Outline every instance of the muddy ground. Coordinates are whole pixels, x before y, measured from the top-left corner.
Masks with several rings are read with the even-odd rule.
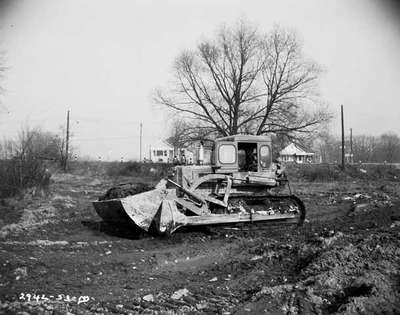
[[[137,235],[128,230],[113,228],[102,223],[89,202],[96,199],[117,181],[121,182],[133,180],[66,174],[56,174],[49,192],[31,192],[19,200],[3,200],[0,205],[0,314],[11,314],[137,314],[188,314],[192,313],[219,314],[400,314],[400,185],[398,179],[373,181],[351,180],[327,183],[311,182],[292,182],[292,188],[305,203],[308,211],[306,223],[301,228],[265,226],[248,226],[235,229],[218,228],[180,231],[168,238],[157,238]]]

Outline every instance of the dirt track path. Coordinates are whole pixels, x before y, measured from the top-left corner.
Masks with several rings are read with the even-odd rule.
[[[346,188],[336,184],[293,185],[308,207],[308,216],[313,221],[300,230],[276,228],[235,232],[229,230],[217,229],[207,233],[196,231],[177,233],[167,239],[144,237],[137,239],[128,232],[109,229],[102,224],[89,203],[111,185],[111,181],[69,175],[55,177],[52,195],[45,199],[33,200],[17,224],[1,228],[0,251],[0,301],[6,301],[6,306],[0,303],[0,309],[20,309],[42,311],[70,311],[74,313],[124,313],[170,311],[181,313],[196,312],[213,313],[256,312],[260,309],[273,313],[286,312],[282,307],[292,307],[294,302],[287,300],[284,293],[297,294],[292,287],[304,277],[301,273],[304,261],[313,257],[303,246],[307,242],[325,250],[326,242],[340,242],[347,237],[362,239],[362,235],[354,232],[370,223],[344,225],[340,222],[329,224],[329,229],[322,225],[325,221],[343,217],[352,203],[342,198],[363,190],[371,192],[371,187],[355,183],[348,184]],[[21,293],[30,294],[53,296],[50,302],[30,303],[20,303]],[[63,294],[76,297],[87,296],[91,299],[78,305],[74,302],[59,302],[56,297]],[[276,298],[255,298],[264,287],[277,288]],[[315,312],[315,305],[305,298],[298,303],[297,310]],[[178,299],[171,297],[175,292],[187,292]],[[387,236],[389,240],[397,241],[392,231]],[[389,219],[383,223],[387,226],[393,223]]]

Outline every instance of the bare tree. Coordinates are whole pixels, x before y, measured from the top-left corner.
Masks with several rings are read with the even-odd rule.
[[[174,148],[174,155],[177,155],[177,150],[186,146],[188,139],[187,133],[186,132],[188,127],[189,127],[187,123],[186,122],[182,120],[176,119],[172,123],[169,137],[165,140]]]
[[[388,132],[379,136],[363,135],[357,135],[353,137],[352,144],[353,155],[355,163],[381,163],[385,162],[392,163],[400,162],[400,138],[396,133]],[[322,162],[333,163],[339,161],[341,154],[341,139],[336,135],[331,134],[329,126],[322,124],[317,133],[312,133],[313,137],[313,151],[317,153]],[[350,153],[350,139],[346,139],[345,149],[346,153]]]
[[[385,161],[390,163],[399,162],[400,162],[400,139],[398,135],[394,133],[385,133],[380,136],[379,141],[378,148],[379,156],[381,161]]]
[[[180,114],[194,125],[192,129],[205,135],[214,134],[225,136],[240,133],[260,134],[273,133],[284,133],[294,135],[303,132],[308,132],[322,121],[328,120],[329,116],[324,109],[312,113],[303,109],[305,104],[316,104],[312,97],[316,95],[315,87],[320,73],[319,67],[314,63],[305,60],[301,52],[301,48],[294,34],[275,28],[270,34],[260,35],[254,27],[242,22],[235,28],[221,28],[215,39],[202,41],[195,50],[184,51],[177,59],[174,66],[175,84],[167,93],[157,89],[155,98],[156,102],[166,106]]]
[[[377,155],[379,144],[379,140],[376,136],[362,135],[358,135],[353,138],[353,146],[354,162],[382,162],[384,161],[380,161]]]
[[[57,161],[62,165],[63,161],[65,158],[65,138],[62,134],[60,135],[52,132],[44,131],[39,128],[30,128],[28,127],[21,130],[17,140],[5,139],[0,144],[0,158],[7,159],[16,158],[21,159],[32,158],[32,159]]]
[[[337,163],[340,158],[340,141],[338,137],[331,134],[327,125],[325,125],[324,128],[320,128],[319,132],[317,133],[313,142],[313,149],[319,159],[323,163]]]

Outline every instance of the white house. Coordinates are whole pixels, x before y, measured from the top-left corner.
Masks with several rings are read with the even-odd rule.
[[[174,152],[174,147],[167,142],[161,140],[156,143],[150,147],[150,160],[153,162],[169,163],[173,163],[175,155],[181,163],[184,155],[187,163],[194,162],[193,157],[193,153],[185,148],[177,149],[177,152]]]
[[[167,163],[172,162],[174,155],[174,149],[171,145],[164,141],[159,141],[150,147],[150,160],[154,162],[160,162]]]
[[[297,145],[293,143],[292,143],[287,146],[281,151],[280,152],[280,157],[282,162],[288,162],[305,163],[309,163],[313,162],[314,154],[315,153],[305,151],[304,149]]]

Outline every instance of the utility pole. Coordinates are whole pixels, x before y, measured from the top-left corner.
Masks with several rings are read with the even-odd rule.
[[[151,152],[151,145],[149,145],[149,161],[153,160],[152,159]]]
[[[140,156],[139,160],[141,163],[142,159],[142,121],[140,124]]]
[[[66,143],[65,152],[64,167],[64,171],[67,171],[68,156],[69,152],[69,130],[70,114],[70,110],[68,110],[67,113],[67,120],[66,137]]]
[[[342,164],[341,166],[343,171],[345,168],[345,149],[344,126],[344,118],[343,109],[343,105],[341,105],[341,123],[342,141],[342,151],[341,156],[342,160]]]
[[[350,128],[350,162],[353,163],[354,163],[353,154],[353,145],[352,132],[352,128]]]

